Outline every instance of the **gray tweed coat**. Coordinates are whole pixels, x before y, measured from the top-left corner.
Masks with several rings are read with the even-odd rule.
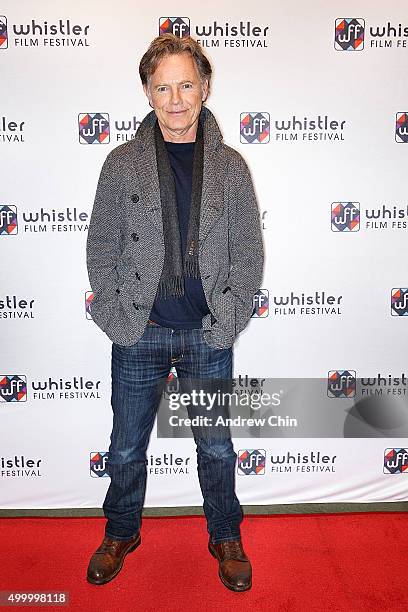
[[[94,297],[91,307],[92,318],[114,343],[125,346],[136,343],[144,332],[154,301],[164,261],[164,244],[160,197],[153,129],[156,116],[152,110],[143,120],[134,139],[115,148],[107,156],[101,171],[90,221],[86,247],[88,274]],[[259,210],[249,170],[241,154],[224,143],[214,115],[203,105],[204,125],[204,162],[199,234],[199,264],[204,293],[211,313],[203,317],[203,338],[213,348],[226,348],[232,346],[236,337],[247,325],[253,310],[253,297],[261,285],[263,271],[264,253]]]

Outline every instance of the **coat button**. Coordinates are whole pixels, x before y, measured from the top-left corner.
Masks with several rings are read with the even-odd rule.
[[[135,233],[133,233],[132,232],[131,237],[135,242],[139,240],[139,236]]]
[[[131,199],[133,203],[137,203],[139,200],[139,196],[137,194],[133,194],[131,197]]]
[[[120,293],[120,289],[116,289],[116,293],[119,294]]]
[[[141,277],[140,276],[138,272],[136,272],[135,275],[138,280],[140,280]]]
[[[133,305],[135,309],[139,309],[139,305],[135,302],[133,302]]]

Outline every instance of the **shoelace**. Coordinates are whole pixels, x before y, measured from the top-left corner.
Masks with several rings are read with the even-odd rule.
[[[117,548],[120,543],[121,542],[115,541],[107,541],[105,540],[98,551],[100,553],[104,553],[115,554]]]
[[[222,542],[222,547],[224,554],[224,559],[242,559],[242,552],[239,540],[237,541],[231,540],[229,541]]]

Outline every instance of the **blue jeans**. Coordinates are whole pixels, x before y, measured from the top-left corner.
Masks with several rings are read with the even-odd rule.
[[[219,349],[211,347],[203,338],[203,329],[174,329],[148,323],[144,333],[138,342],[130,346],[112,345],[112,394],[113,424],[107,469],[111,481],[103,505],[104,514],[107,519],[105,535],[115,539],[127,539],[132,537],[140,530],[147,478],[146,451],[164,386],[171,368],[175,365],[180,383],[184,379],[232,379],[233,348]],[[212,427],[191,427],[192,432],[196,443],[198,476],[204,501],[203,507],[211,540],[215,543],[231,539],[236,540],[240,539],[240,525],[243,515],[235,490],[235,468],[237,456],[233,447],[228,427],[222,436]]]

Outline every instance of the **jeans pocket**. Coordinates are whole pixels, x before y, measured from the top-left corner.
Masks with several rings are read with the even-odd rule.
[[[150,327],[162,327],[161,325],[156,322],[151,320],[152,319],[148,319],[147,325]]]

